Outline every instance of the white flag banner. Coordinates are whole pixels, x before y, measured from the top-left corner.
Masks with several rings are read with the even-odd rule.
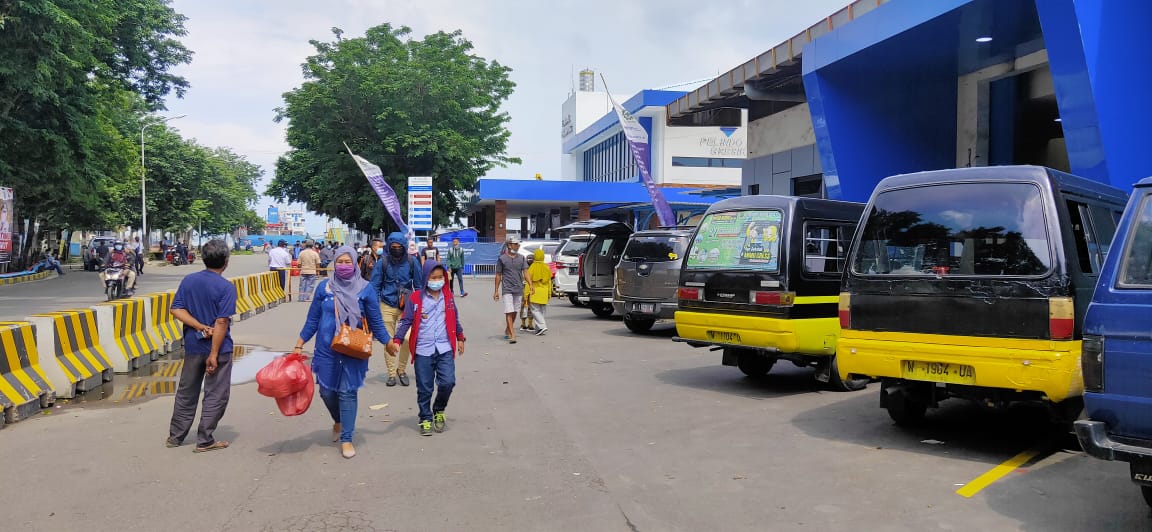
[[[635,117],[615,101],[609,93],[609,99],[618,117],[639,171],[642,182],[648,191],[654,208],[661,226],[671,227],[676,225],[676,219],[660,188],[656,186],[651,177],[648,165],[650,150],[648,133]]]

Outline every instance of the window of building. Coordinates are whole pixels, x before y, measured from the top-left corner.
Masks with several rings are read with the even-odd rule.
[[[595,182],[620,182],[635,181],[637,174],[637,168],[628,147],[625,134],[621,132],[584,151],[584,181]]]
[[[823,198],[823,180],[822,175],[817,174],[815,175],[804,176],[794,178],[792,183],[793,187],[793,196],[806,197]]]
[[[748,195],[759,195],[760,193],[760,185],[758,184],[753,184],[748,186]]]
[[[678,167],[700,167],[723,168],[742,168],[744,159],[728,158],[681,157],[672,157],[672,165]]]

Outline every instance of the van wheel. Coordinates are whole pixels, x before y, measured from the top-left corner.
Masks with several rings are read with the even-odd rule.
[[[584,307],[584,304],[579,300],[577,295],[569,295],[568,298],[572,305],[578,307]]]
[[[638,333],[646,333],[652,328],[655,322],[655,319],[637,318],[633,318],[627,315],[624,318],[624,323],[631,332]]]
[[[909,426],[917,424],[923,420],[927,410],[927,404],[915,400],[909,397],[905,394],[901,394],[897,396],[889,396],[888,399],[886,409],[891,419],[899,426]]]
[[[1152,506],[1152,486],[1141,486],[1142,495],[1147,505]]]
[[[737,367],[747,376],[753,378],[763,378],[768,374],[775,363],[776,359],[760,355],[753,351],[741,350],[738,354]]]
[[[843,379],[839,376],[837,357],[833,355],[830,368],[829,383],[834,390],[843,392],[856,391],[866,388],[871,379],[866,377],[862,377]]]
[[[591,304],[589,305],[592,311],[597,317],[602,318],[606,318],[610,316],[614,313],[614,307],[610,304],[597,303],[599,304]]]

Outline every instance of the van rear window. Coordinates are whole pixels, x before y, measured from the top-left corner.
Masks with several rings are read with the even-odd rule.
[[[582,255],[591,239],[585,240],[570,240],[565,244],[561,250],[561,256],[577,257]]]
[[[1120,280],[1120,286],[1139,288],[1152,288],[1152,195],[1145,195],[1132,223],[1131,234],[1126,244],[1122,261]]]
[[[653,236],[637,237],[633,236],[628,242],[623,253],[621,260],[635,262],[639,261],[650,262],[673,261],[682,257],[687,246],[686,238],[670,236]]]
[[[898,275],[1033,276],[1048,273],[1052,263],[1046,228],[1042,194],[1037,186],[1025,183],[961,183],[935,185],[887,191],[878,194],[869,212],[853,262],[853,272],[869,275]]]
[[[709,214],[702,221],[694,239],[685,262],[685,268],[753,270],[778,273],[780,267],[779,260],[781,229],[784,214],[779,210],[755,210],[748,211],[725,212]]]

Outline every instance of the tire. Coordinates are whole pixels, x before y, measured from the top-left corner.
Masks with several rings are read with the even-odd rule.
[[[837,358],[833,354],[831,365],[829,379],[829,384],[834,390],[843,392],[858,391],[866,388],[870,380],[868,377],[858,378],[850,378],[846,380],[841,379],[838,370]]]
[[[895,400],[889,396],[886,409],[891,419],[899,426],[910,426],[915,425],[922,421],[927,411],[927,405],[910,398],[903,394],[899,400]]]
[[[610,304],[598,303],[594,303],[589,305],[593,313],[599,318],[607,318],[611,316],[614,312],[614,307]]]
[[[747,376],[756,379],[763,378],[770,372],[776,361],[776,359],[761,355],[753,351],[747,351],[741,350],[738,355],[737,367]]]
[[[568,298],[572,305],[578,307],[584,307],[585,305],[578,299],[577,295],[568,295]]]
[[[624,318],[624,323],[628,329],[634,333],[638,333],[639,334],[648,332],[653,326],[656,320],[648,318],[633,318],[627,315]]]
[[[1152,486],[1140,486],[1143,498],[1148,506],[1152,507]]]

